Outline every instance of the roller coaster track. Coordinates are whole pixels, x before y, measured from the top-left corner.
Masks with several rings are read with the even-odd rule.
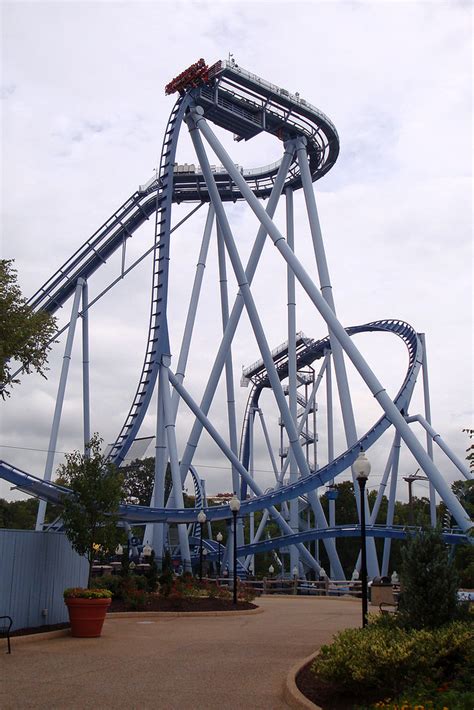
[[[204,108],[206,116],[219,125],[238,133],[241,138],[248,139],[263,131],[276,134],[282,139],[298,134],[306,137],[310,168],[314,181],[326,173],[337,159],[339,145],[336,129],[326,116],[306,102],[247,72],[223,61],[213,86],[198,87],[178,99],[172,111],[165,131],[158,175],[139,191],[133,194],[57,272],[34,294],[29,303],[33,309],[53,313],[72,295],[79,277],[87,279],[115,252],[152,213],[156,212],[151,312],[145,357],[135,396],[124,424],[108,455],[117,465],[122,462],[140,427],[154,389],[161,357],[169,352],[166,313],[172,202],[209,200],[202,174],[191,172],[187,175],[174,171],[176,149],[181,125],[186,111],[191,104],[199,103]],[[270,166],[242,173],[257,195],[263,197],[269,195],[279,166],[279,161]],[[241,199],[241,193],[235,190],[229,175],[216,175],[220,196],[225,200]],[[286,185],[296,189],[300,183],[299,170],[296,163],[291,166]],[[156,196],[149,197],[155,189]]]
[[[379,438],[390,425],[389,421],[384,415],[374,425],[353,447],[345,451],[327,465],[292,484],[268,491],[265,495],[242,501],[241,509],[243,515],[295,498],[324,485],[350,467],[357,457],[361,446],[366,450]],[[422,348],[421,343],[414,329],[405,322],[396,320],[384,320],[346,329],[350,335],[367,332],[385,332],[395,334],[403,340],[407,348],[409,361],[404,380],[394,400],[397,407],[403,412],[408,405],[422,360]],[[0,475],[21,489],[56,503],[67,490],[52,483],[43,481],[0,460]],[[180,510],[151,508],[131,505],[121,506],[121,518],[130,522],[155,522],[184,523],[195,522],[195,512],[191,509]],[[300,353],[297,366],[302,367],[323,356],[329,349],[329,339],[325,338],[312,343]],[[261,392],[269,384],[263,368],[255,378],[254,388],[248,400],[257,403]],[[207,519],[214,520],[229,518],[229,506],[205,508]],[[279,367],[279,376],[283,379],[287,373],[288,361],[283,361]],[[246,456],[244,443],[244,457]]]
[[[133,193],[108,219],[29,299],[29,305],[34,309],[52,313],[61,308],[74,291],[78,278],[88,279],[146,221],[159,209],[162,202],[208,202],[209,197],[203,174],[194,168],[185,173],[175,172],[173,164],[177,138],[185,110],[191,101],[203,105],[206,117],[229,130],[238,130],[246,139],[263,131],[278,134],[281,138],[302,134],[308,142],[309,163],[313,180],[318,180],[330,169],[338,158],[339,144],[336,128],[324,114],[307,102],[286,92],[281,94],[281,89],[247,72],[224,61],[213,86],[199,87],[188,93],[185,101],[180,97],[172,110],[165,133],[159,173]],[[263,198],[270,195],[280,160],[270,165],[242,171],[243,176],[256,195]],[[235,202],[243,196],[223,169],[214,175],[222,200]],[[296,190],[301,184],[299,169],[295,161],[291,166],[285,186]],[[246,97],[239,95],[239,87]],[[169,217],[171,209],[167,207]]]
[[[204,177],[198,166],[188,166],[188,171],[180,171],[174,163],[179,132],[188,108],[199,105],[206,119],[234,133],[237,140],[247,140],[265,131],[284,141],[296,138],[305,139],[311,180],[319,180],[334,164],[340,151],[336,128],[326,116],[301,98],[260,79],[231,63],[220,62],[211,84],[190,89],[179,98],[172,111],[165,131],[158,174],[132,195],[32,297],[29,302],[33,309],[53,313],[64,305],[75,289],[79,278],[87,279],[117,251],[152,214],[156,215],[153,250],[152,296],[145,356],[136,392],[126,419],[109,455],[117,463],[121,462],[138,432],[152,394],[162,356],[169,354],[167,300],[172,204],[184,202],[208,202],[210,198]],[[351,447],[324,467],[296,481],[241,502],[242,515],[283,503],[321,487],[349,468],[357,457],[361,447],[367,450],[392,423],[385,414]],[[409,360],[407,372],[393,404],[405,416],[423,357],[421,342],[413,328],[402,321],[383,320],[346,329],[349,336],[367,332],[388,332],[402,338],[408,350]],[[71,491],[35,477],[0,460],[0,476],[27,492],[55,503]],[[178,523],[195,523],[196,515],[193,509],[152,508],[130,505],[121,505],[120,518],[131,523],[159,522]],[[242,176],[257,198],[270,196],[280,162],[267,166],[241,171]],[[257,406],[261,392],[270,385],[267,371],[264,367],[252,374],[252,390],[248,400],[242,437],[242,463],[248,467],[248,427],[250,407]],[[222,202],[245,199],[236,185],[239,174],[232,179],[225,171],[215,168],[214,178]],[[304,346],[297,354],[298,369],[309,365],[330,350],[329,337]],[[304,541],[304,535],[314,535],[314,531],[303,531],[292,543],[292,536],[267,541],[243,548],[247,555],[267,544],[272,548]],[[291,164],[284,186],[296,190],[303,184],[298,163],[295,159]],[[228,505],[205,509],[208,521],[227,519],[231,516]],[[288,357],[274,361],[280,381],[288,377]],[[341,528],[324,530],[328,537],[339,536]]]
[[[394,334],[401,338],[407,347],[409,362],[404,380],[396,396],[394,401],[399,411],[406,412],[423,358],[422,344],[413,328],[407,323],[397,320],[382,320],[363,325],[346,328],[347,333],[352,336],[356,334],[368,332],[384,332]],[[248,466],[249,454],[249,414],[252,408],[258,407],[259,398],[263,390],[270,386],[267,373],[262,363],[261,368],[252,375],[251,380],[253,385],[247,401],[242,430],[241,443],[241,459],[244,466]],[[391,424],[384,415],[377,422],[353,447],[327,466],[319,470],[319,474],[327,482],[332,478],[331,474],[337,475],[342,470],[340,466],[346,457],[355,458],[353,454],[362,448],[366,450],[377,440]],[[297,352],[297,370],[308,366],[331,350],[329,337],[313,342]],[[288,356],[279,359],[276,367],[280,380],[284,380],[288,375]]]

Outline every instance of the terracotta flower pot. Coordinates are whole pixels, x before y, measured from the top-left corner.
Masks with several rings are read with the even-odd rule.
[[[71,635],[75,637],[100,637],[107,610],[111,603],[111,598],[105,598],[92,599],[82,598],[66,598],[65,602],[68,608],[71,626]]]

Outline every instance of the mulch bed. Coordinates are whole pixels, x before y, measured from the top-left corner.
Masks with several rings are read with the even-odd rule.
[[[254,604],[249,602],[239,601],[236,608],[233,604],[231,600],[205,597],[199,598],[194,597],[178,599],[172,599],[156,597],[149,600],[143,608],[133,610],[121,600],[113,600],[108,613],[136,611],[165,612],[189,612],[204,611],[208,612],[221,611],[250,610],[258,607]]]
[[[307,665],[302,668],[296,677],[296,684],[301,693],[314,703],[324,710],[349,710],[353,708],[354,704],[373,703],[380,699],[379,697],[361,698],[354,698],[354,695],[343,695],[337,692],[334,688],[318,680],[314,673],[311,672],[312,660]]]

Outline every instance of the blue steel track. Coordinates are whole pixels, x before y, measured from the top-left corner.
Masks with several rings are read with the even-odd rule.
[[[34,310],[53,313],[71,297],[79,278],[88,279],[123,245],[146,220],[155,215],[155,229],[153,283],[148,336],[143,366],[130,411],[112,448],[111,459],[120,464],[137,435],[154,389],[161,358],[169,353],[167,322],[167,297],[172,203],[208,203],[209,197],[203,175],[197,171],[184,174],[175,171],[175,157],[179,134],[187,109],[196,104],[201,106],[207,119],[247,140],[264,131],[286,140],[302,136],[306,139],[312,180],[319,180],[334,164],[340,151],[337,130],[327,117],[310,104],[226,62],[222,62],[212,85],[193,88],[180,97],[173,108],[165,131],[158,173],[149,183],[138,190],[74,253],[28,301]],[[368,450],[392,424],[383,416],[356,443],[326,466],[297,481],[241,503],[241,515],[278,505],[321,487],[348,469],[356,459],[361,448]],[[402,338],[408,350],[408,367],[394,402],[400,413],[406,414],[423,356],[421,342],[413,328],[402,321],[388,319],[348,328],[347,333],[352,336],[359,333],[382,332]],[[53,503],[59,503],[63,495],[71,495],[70,491],[56,484],[45,481],[0,460],[0,476],[22,490]],[[175,523],[196,523],[196,512],[192,509],[152,508],[123,504],[119,509],[122,520],[132,523],[160,522]],[[307,531],[246,546],[238,553],[247,555],[318,538],[360,535],[359,526],[339,526],[335,528]],[[257,197],[269,197],[278,168],[276,164],[258,169],[243,171],[242,175]],[[298,354],[298,368],[309,365],[330,351],[329,337],[313,343]],[[221,200],[234,202],[243,198],[227,174],[216,173],[215,178]],[[262,392],[269,384],[267,372],[263,369],[253,377],[248,406],[256,406]],[[393,528],[372,526],[367,529],[368,536],[403,537],[406,531]],[[227,519],[232,517],[228,506],[205,508],[208,521]],[[298,164],[293,160],[284,188],[298,189],[301,185]],[[248,433],[244,428],[242,458],[245,467],[248,463]],[[281,381],[288,376],[288,363],[276,367]],[[456,542],[466,539],[464,535],[452,534],[447,541]]]

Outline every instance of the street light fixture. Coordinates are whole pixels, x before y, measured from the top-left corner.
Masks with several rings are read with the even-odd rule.
[[[268,569],[270,576],[271,578],[272,576],[273,575],[275,570],[272,564],[271,564]]]
[[[353,465],[353,469],[359,485],[360,495],[360,511],[361,533],[361,566],[362,602],[362,626],[366,628],[368,621],[368,601],[367,578],[366,538],[365,503],[365,489],[367,480],[371,469],[371,465],[362,449]]]
[[[200,556],[199,573],[199,577],[200,583],[202,580],[203,556],[203,526],[206,521],[207,517],[202,509],[197,516],[198,523],[200,524]]]
[[[298,573],[299,571],[297,566],[295,565],[292,570],[293,578],[293,592],[296,596],[297,592],[297,585]]]
[[[218,575],[216,576],[220,577],[221,571],[221,545],[223,538],[223,534],[219,531],[217,534],[216,539],[218,543]]]
[[[148,562],[148,558],[150,558],[152,554],[153,550],[151,546],[149,545],[148,540],[143,548],[142,553],[145,562]]]
[[[241,504],[235,493],[229,503],[229,506],[233,516],[233,573],[234,577],[233,582],[233,603],[236,607],[237,603],[237,515],[240,509]]]

